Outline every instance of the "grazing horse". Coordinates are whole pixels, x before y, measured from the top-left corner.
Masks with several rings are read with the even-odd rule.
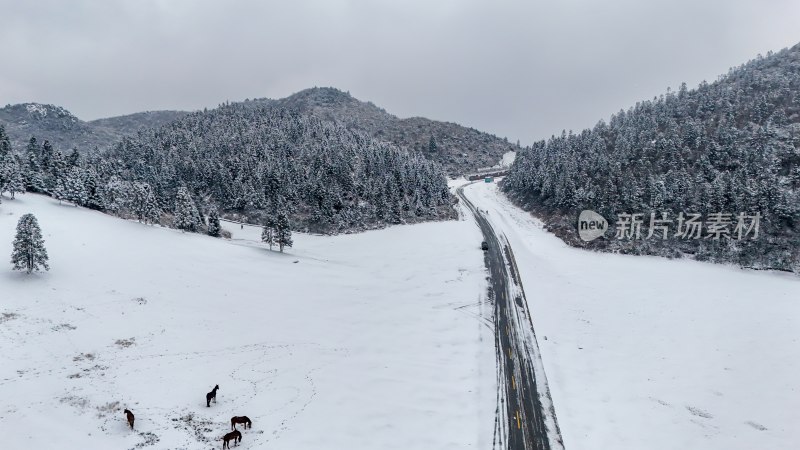
[[[223,449],[229,448],[229,440],[233,440],[236,446],[242,439],[242,434],[237,430],[228,433],[224,435],[223,440]]]
[[[244,424],[244,429],[252,428],[252,421],[246,416],[235,416],[231,418],[231,423],[232,429],[236,430],[236,424]]]
[[[126,415],[127,421],[131,429],[135,428],[134,427],[134,419],[135,421],[134,415],[130,410],[126,409],[125,408],[124,413]]]
[[[219,385],[215,385],[211,392],[207,393],[206,396],[207,403],[207,407],[210,407],[210,403],[212,399],[216,404],[216,399],[216,395],[218,388],[219,390]]]

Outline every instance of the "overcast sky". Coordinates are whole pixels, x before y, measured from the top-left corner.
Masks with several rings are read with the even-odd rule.
[[[0,104],[36,101],[61,105],[86,120],[147,110],[212,108],[223,101],[260,97],[280,98],[311,86],[335,86],[401,117],[420,116],[459,123],[527,144],[565,129],[580,130],[641,99],[651,98],[684,81],[693,87],[703,79],[710,80],[759,54],[800,43],[800,0],[711,1],[695,0],[518,0],[408,0],[156,1],[142,0],[120,1],[0,0]]]

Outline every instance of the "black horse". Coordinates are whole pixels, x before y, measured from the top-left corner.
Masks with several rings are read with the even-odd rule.
[[[246,416],[235,416],[231,418],[231,425],[232,429],[236,430],[236,424],[244,424],[244,429],[252,428],[252,421]]]
[[[219,389],[219,385],[215,385],[211,392],[207,393],[206,396],[207,403],[207,407],[210,407],[210,403],[212,399],[216,404],[216,398],[217,390]]]
[[[135,428],[134,427],[134,419],[135,421],[134,415],[130,410],[126,409],[125,408],[124,413],[126,416],[127,421],[131,429]]]
[[[229,440],[233,440],[236,446],[240,441],[241,443],[242,437],[241,432],[235,430],[224,435],[223,440],[223,449],[229,449]]]

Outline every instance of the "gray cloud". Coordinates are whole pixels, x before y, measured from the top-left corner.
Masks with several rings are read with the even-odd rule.
[[[527,144],[565,129],[582,129],[639,100],[653,97],[685,80],[691,87],[704,79],[710,80],[758,54],[794,45],[800,40],[800,3],[795,0],[745,1],[647,1],[537,0],[269,1],[75,1],[40,0],[29,2],[0,0],[0,104],[34,101],[63,105],[85,120],[146,110],[210,108],[223,101],[257,97],[279,98],[311,86],[336,86],[402,117],[421,116],[461,123]]]

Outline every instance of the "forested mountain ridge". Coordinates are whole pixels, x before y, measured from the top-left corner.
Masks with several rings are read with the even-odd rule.
[[[301,91],[285,98],[276,100],[258,99],[243,103],[274,108],[282,108],[314,116],[341,124],[348,128],[362,131],[371,136],[419,152],[429,159],[441,163],[450,175],[459,176],[480,167],[494,166],[509,151],[516,151],[518,147],[499,137],[453,123],[437,121],[419,117],[401,119],[391,114],[369,102],[363,102],[340,90],[330,87],[316,87]]]
[[[441,166],[418,155],[331,122],[285,110],[234,103],[205,112],[193,113],[163,127],[141,131],[135,138],[127,138],[103,156],[104,160],[117,165],[119,178],[128,182],[144,183],[151,187],[157,202],[162,205],[169,205],[180,186],[184,186],[200,204],[219,209],[222,213],[242,215],[255,223],[280,213],[289,214],[296,227],[323,232],[337,232],[377,227],[382,225],[454,217],[444,171]]]
[[[63,107],[48,104],[30,103],[7,105],[0,109],[0,125],[3,125],[12,145],[16,147],[24,147],[31,137],[36,137],[39,142],[49,141],[53,146],[66,154],[74,148],[82,152],[86,152],[94,149],[105,150],[125,136],[132,135],[144,127],[157,127],[176,119],[188,113],[177,111],[153,111],[86,122],[78,118]]]
[[[283,109],[264,108],[237,103],[187,115],[163,127],[140,130],[135,137],[126,137],[109,151],[82,154],[74,150],[66,154],[49,143],[31,138],[24,148],[14,148],[0,123],[0,193],[39,192],[79,205],[147,223],[159,223],[194,232],[204,231],[216,236],[220,235],[219,216],[225,216],[265,225],[265,239],[282,247],[290,243],[289,228],[328,233],[346,232],[381,227],[385,225],[455,218],[444,168],[422,156],[334,123]]]
[[[747,266],[800,272],[800,44],[753,60],[731,70],[712,84],[704,82],[691,91],[683,84],[679,90],[636,105],[580,133],[564,133],[520,151],[502,188],[510,197],[542,218],[549,229],[570,244],[600,250],[679,257],[686,256]],[[608,221],[609,229],[604,238],[586,242],[580,239],[576,226],[579,213],[586,209],[596,211]],[[639,235],[631,224],[634,213],[642,214]],[[688,219],[698,213],[700,227],[688,228]],[[667,240],[659,226],[667,227]],[[742,228],[750,233],[741,238]],[[741,224],[740,213],[747,223]]]
[[[507,151],[516,151],[518,147],[501,138],[450,122],[442,122],[419,117],[401,119],[368,102],[361,101],[344,92],[334,88],[310,88],[281,99],[257,99],[225,104],[240,104],[246,108],[284,109],[338,123],[345,127],[362,132],[381,141],[386,141],[419,153],[431,160],[440,163],[451,176],[460,176],[477,168],[495,165]],[[133,136],[142,128],[157,128],[188,115],[186,111],[150,111],[83,122],[63,107],[33,103],[23,103],[0,108],[0,120],[14,147],[24,147],[32,135],[40,142],[48,141],[57,149],[66,154],[74,148],[83,153],[95,149],[105,151],[127,136]]]

